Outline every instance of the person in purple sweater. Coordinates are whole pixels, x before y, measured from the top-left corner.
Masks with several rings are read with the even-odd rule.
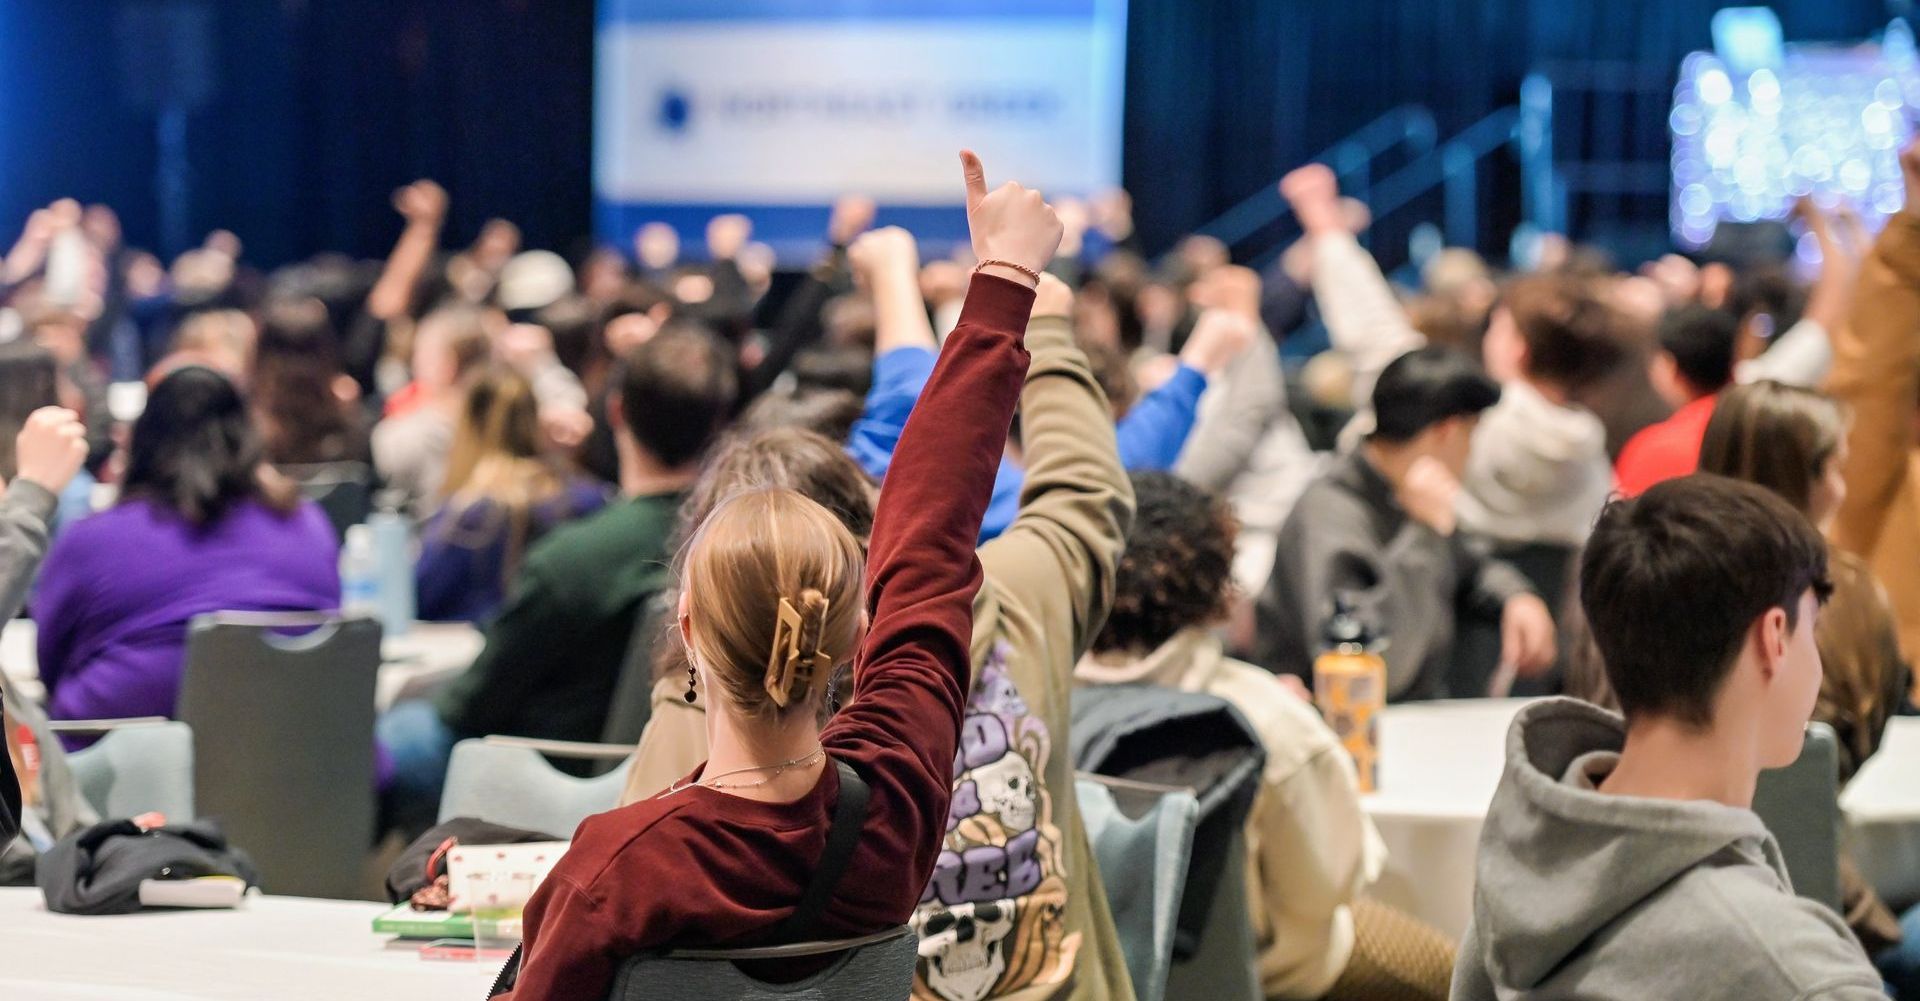
[[[173,715],[182,672],[187,628],[193,616],[218,611],[314,611],[339,607],[338,541],[324,513],[264,464],[262,444],[240,393],[224,374],[192,364],[170,373],[155,387],[134,429],[120,500],[114,507],[74,524],[57,538],[43,568],[33,609],[38,625],[38,658],[53,720]]]

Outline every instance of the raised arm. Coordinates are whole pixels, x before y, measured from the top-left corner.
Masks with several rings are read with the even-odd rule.
[[[1379,373],[1397,356],[1423,344],[1426,339],[1412,325],[1372,256],[1358,244],[1341,211],[1335,175],[1323,165],[1313,163],[1287,174],[1281,188],[1311,242],[1313,257],[1313,292],[1335,349],[1348,358],[1354,368],[1353,395],[1356,406],[1366,406]]]
[[[1033,359],[1021,397],[1022,449],[1027,466],[1017,515],[1005,533],[980,549],[980,556],[1002,604],[1025,608],[1047,628],[1070,634],[1075,659],[1097,632],[1111,605],[1116,567],[1133,516],[1133,495],[1127,474],[1119,459],[1110,408],[1084,354],[1075,344],[1067,316],[1073,302],[1062,284],[1056,288],[1057,302],[1036,303],[1025,341]]]
[[[772,386],[802,351],[818,341],[823,334],[822,309],[845,286],[849,245],[872,224],[875,208],[873,200],[862,195],[845,195],[833,205],[827,234],[830,249],[782,301],[768,326],[765,354],[756,366],[743,374],[739,404],[741,410]]]
[[[1858,278],[1859,262],[1836,236],[1831,219],[1809,199],[1804,197],[1794,208],[1821,249],[1821,269],[1800,320],[1780,335],[1761,356],[1739,363],[1735,378],[1742,384],[1768,380],[1794,385],[1815,386],[1828,376],[1832,366],[1831,333],[1845,323],[1851,308],[1853,291]]]
[[[412,307],[415,291],[437,248],[449,201],[445,190],[431,180],[419,180],[394,192],[393,206],[407,222],[366,302],[366,313],[380,320],[389,321],[405,316]]]
[[[1258,283],[1255,277],[1252,290],[1254,315],[1239,308],[1217,306],[1203,310],[1181,355],[1183,363],[1199,368],[1209,376],[1211,395],[1203,400],[1192,438],[1173,468],[1182,477],[1211,491],[1222,492],[1248,467],[1253,454],[1275,421],[1285,416],[1284,377],[1275,348],[1270,343],[1248,351],[1260,334],[1257,316]]]
[[[1849,406],[1853,413],[1843,473],[1848,489],[1831,532],[1834,543],[1862,557],[1871,555],[1900,486],[1906,479],[1915,437],[1913,429],[1916,393],[1920,391],[1920,339],[1913,335],[1920,326],[1920,146],[1905,149],[1900,157],[1907,193],[1904,209],[1889,219],[1860,271],[1856,296],[1857,305],[1848,322],[1833,331],[1834,367],[1826,389]]]
[[[47,549],[50,528],[59,495],[78,472],[88,453],[84,429],[73,411],[49,406],[31,414],[16,439],[17,473],[0,501],[0,623],[17,615],[25,602],[27,593]]]
[[[921,769],[944,790],[949,776],[971,664],[972,602],[983,575],[973,549],[1028,362],[1020,340],[1034,294],[1024,267],[1037,273],[1053,257],[1061,227],[1037,193],[1009,183],[988,195],[978,159],[963,153],[970,227],[982,268],[973,280],[959,324],[949,339],[906,426],[880,494],[869,550],[868,597],[871,625],[855,664],[855,697],[821,736],[827,746],[878,744],[907,747]],[[928,823],[944,822],[945,802],[924,804]]]

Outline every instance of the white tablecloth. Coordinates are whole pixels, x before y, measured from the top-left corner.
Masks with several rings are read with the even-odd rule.
[[[1847,818],[1850,843],[1863,874],[1889,904],[1900,910],[1920,901],[1920,717],[1901,717],[1891,720],[1881,748],[1858,773],[1841,796],[1841,806]]]
[[[383,660],[376,686],[376,705],[383,710],[400,699],[423,696],[469,668],[484,644],[484,635],[467,623],[415,623],[407,632],[383,641]],[[32,620],[14,619],[0,629],[0,666],[9,684],[35,700],[44,697],[44,689],[39,680],[36,645],[37,627]]]
[[[1462,935],[1471,916],[1475,856],[1481,828],[1504,764],[1504,740],[1513,717],[1527,700],[1468,700],[1389,707],[1381,721],[1381,787],[1362,801],[1391,853],[1388,864],[1371,895],[1419,916],[1449,934]],[[1841,796],[1850,840],[1863,872],[1884,898],[1897,907],[1920,900],[1920,775],[1920,717],[1893,719],[1883,746]]]
[[[1380,788],[1362,800],[1389,850],[1388,863],[1369,895],[1416,915],[1456,938],[1463,934],[1470,917],[1477,841],[1502,769],[1505,735],[1514,716],[1526,700],[1467,700],[1389,706],[1380,722]]]
[[[80,917],[47,913],[36,889],[0,889],[0,997],[12,1001],[179,1001],[201,999],[300,1001],[304,999],[393,998],[408,1001],[472,1001],[485,995],[499,964],[436,962],[419,959],[418,943],[395,942],[370,930],[373,918],[387,908],[383,904],[253,896],[238,910],[145,912],[122,916]]]

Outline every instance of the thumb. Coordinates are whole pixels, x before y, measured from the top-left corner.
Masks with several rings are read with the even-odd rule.
[[[960,155],[965,186],[967,210],[970,216],[978,207],[987,194],[987,189],[983,166],[977,155],[971,150],[961,150]]]

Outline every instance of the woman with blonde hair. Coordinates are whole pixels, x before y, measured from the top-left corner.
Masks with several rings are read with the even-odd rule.
[[[963,153],[969,221],[979,265],[961,317],[909,422],[877,510],[867,561],[852,533],[827,509],[791,490],[754,491],[723,501],[696,531],[680,557],[679,629],[690,652],[688,697],[707,702],[708,761],[656,796],[587,820],[525,911],[523,963],[504,974],[515,1000],[603,997],[621,960],[663,946],[836,938],[875,932],[906,922],[928,887],[945,831],[963,704],[971,673],[972,601],[984,578],[973,548],[1028,362],[1021,342],[1038,277],[1060,243],[1061,225],[1037,193],[1009,184],[988,195],[978,159]],[[818,718],[830,672],[852,660],[855,694],[824,728]],[[841,868],[860,877],[843,879],[827,864],[829,835],[855,831]]]
[[[527,379],[508,367],[498,366],[484,371],[469,385],[461,408],[440,493],[441,506],[422,528],[420,559],[416,569],[419,615],[424,620],[488,621],[498,612],[507,589],[530,547],[554,527],[597,511],[608,501],[604,486],[573,473],[544,450],[538,403]]]

